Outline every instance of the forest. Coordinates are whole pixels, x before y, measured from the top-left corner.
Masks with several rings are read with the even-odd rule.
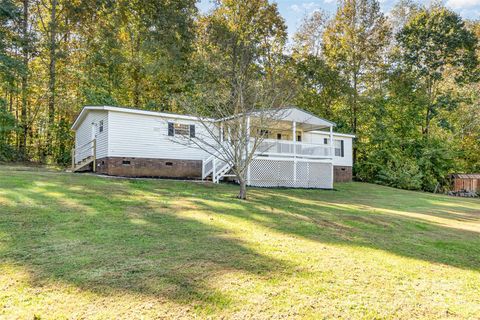
[[[159,111],[186,112],[182,106],[186,100],[202,100],[208,114],[209,100],[218,99],[217,94],[205,95],[212,88],[228,91],[244,71],[238,68],[238,57],[250,62],[248,77],[254,77],[256,85],[247,88],[257,95],[276,95],[280,88],[283,104],[295,105],[336,123],[338,132],[355,134],[354,157],[354,174],[356,179],[405,189],[432,191],[446,187],[448,175],[454,172],[480,172],[480,79],[479,56],[480,21],[469,21],[437,2],[426,6],[410,0],[400,0],[388,15],[382,12],[378,0],[340,0],[335,14],[316,11],[306,14],[301,25],[289,40],[286,24],[274,2],[265,0],[218,0],[208,13],[200,13],[194,0],[0,0],[0,162],[16,161],[60,165],[68,165],[73,141],[72,123],[84,105],[113,105]]]

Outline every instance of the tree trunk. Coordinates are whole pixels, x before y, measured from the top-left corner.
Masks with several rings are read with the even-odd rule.
[[[28,108],[27,104],[28,76],[28,34],[28,20],[29,14],[28,10],[29,6],[29,0],[23,0],[23,10],[22,33],[22,51],[23,65],[24,69],[22,73],[21,80],[22,99],[21,112],[21,136],[19,142],[19,155],[22,160],[26,160],[26,152],[28,129],[28,123],[27,112]]]
[[[429,103],[429,107],[428,105],[425,121],[425,127],[423,131],[424,136],[427,138],[428,138],[429,132],[430,122],[431,106]]]
[[[239,182],[240,188],[239,193],[237,197],[239,199],[246,200],[247,198],[247,190],[246,181],[244,179],[240,179]]]
[[[133,68],[132,79],[134,83],[133,90],[133,106],[136,108],[140,108],[140,97],[141,93],[140,82],[140,45],[140,35],[138,35],[134,41],[134,45],[132,47],[132,60]]]
[[[51,4],[50,27],[50,34],[49,57],[49,89],[48,112],[48,117],[47,140],[47,154],[52,156],[52,147],[53,143],[51,143],[52,135],[54,129],[55,115],[55,110],[56,72],[56,35],[57,23],[56,18],[57,0],[52,0]]]
[[[9,112],[12,113],[13,109],[13,89],[10,90],[9,101]]]
[[[357,73],[354,73],[353,80],[354,91],[353,94],[353,110],[352,118],[353,116],[352,123],[352,130],[354,135],[358,134],[357,133],[357,113],[358,105],[357,107],[358,102],[357,81],[358,81],[357,77]],[[355,164],[357,160],[357,146],[355,142],[353,145],[353,164]]]
[[[428,100],[428,104],[427,109],[425,120],[425,126],[422,133],[427,139],[429,135],[429,130],[431,119],[433,106],[434,92],[433,93],[434,88],[434,84],[435,82],[430,77],[427,81]]]

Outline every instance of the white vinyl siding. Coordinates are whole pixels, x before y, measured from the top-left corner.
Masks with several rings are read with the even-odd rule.
[[[333,159],[333,164],[336,166],[353,166],[352,155],[352,137],[337,135],[334,132],[334,139],[335,155]],[[324,145],[325,139],[329,143],[330,136],[328,132],[323,133],[316,131],[318,132],[304,132],[304,142],[307,143],[320,144]],[[343,140],[344,148],[344,154],[342,158],[340,155],[340,150],[341,140]]]
[[[118,111],[110,109],[106,110],[87,110],[76,126],[75,147],[81,146],[92,140],[92,122],[94,125],[97,142],[97,158],[110,157],[122,157],[168,159],[193,160],[203,160],[209,157],[209,153],[202,150],[191,141],[191,139],[208,139],[214,145],[202,124],[193,118],[179,115],[150,113],[146,112],[133,113],[132,110]],[[333,164],[339,166],[352,166],[352,136],[334,133],[335,144],[338,148],[340,139],[344,144],[344,157],[337,155],[333,157]],[[330,137],[328,132],[313,131],[315,132],[302,132],[302,142],[323,145],[326,139],[329,144]],[[179,128],[185,128],[184,132],[194,124],[195,138],[191,138],[187,134],[172,137],[168,135],[168,122],[175,124]],[[103,121],[103,132],[100,132],[101,121]]]
[[[127,157],[188,160],[202,160],[208,157],[208,153],[200,149],[194,144],[188,142],[188,138],[181,140],[174,140],[180,138],[168,136],[168,123],[171,122],[178,124],[190,125],[195,124],[196,136],[208,137],[202,124],[197,123],[193,120],[170,118],[165,118],[158,116],[109,111],[109,156],[114,157]],[[182,140],[182,144],[177,142]]]
[[[79,161],[87,157],[92,155],[92,150],[85,146],[95,137],[97,141],[97,159],[100,158],[106,157],[108,152],[108,111],[103,111],[91,110],[85,117],[82,122],[78,127],[75,133],[75,147],[78,151],[76,160]],[[103,132],[99,133],[100,121],[103,121]]]

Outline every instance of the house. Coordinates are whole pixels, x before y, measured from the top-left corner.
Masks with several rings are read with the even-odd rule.
[[[75,132],[75,147],[72,151],[72,166],[74,171],[91,170],[105,175],[136,177],[158,177],[200,179],[210,178],[216,183],[227,176],[231,167],[211,153],[192,145],[174,142],[175,135],[193,139],[205,133],[205,122],[193,116],[109,106],[85,106],[77,117],[72,127]],[[269,187],[275,186],[319,188],[333,189],[333,182],[351,181],[352,177],[352,135],[333,132],[334,123],[315,116],[296,107],[290,107],[286,109],[279,126],[265,132],[266,137],[261,142],[249,167],[247,181],[247,185]],[[218,126],[219,120],[206,119],[213,126]]]

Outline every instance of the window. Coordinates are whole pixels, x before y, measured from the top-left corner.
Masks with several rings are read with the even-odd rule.
[[[277,140],[281,140],[282,138],[282,134],[281,133],[277,133]]]
[[[335,156],[340,157],[344,157],[344,141],[342,140],[336,140],[334,141],[335,151]]]
[[[99,133],[102,133],[104,128],[104,124],[103,120],[100,120],[99,125]]]
[[[182,124],[169,122],[168,125],[168,136],[174,136],[178,135],[181,136],[194,138],[195,136],[195,125]]]
[[[174,134],[177,135],[181,135],[185,136],[189,135],[189,129],[190,131],[189,125],[184,124],[180,124],[176,123],[174,125]]]
[[[261,129],[259,131],[260,136],[263,137],[267,138],[269,134],[269,130]]]
[[[297,142],[301,142],[302,140],[302,132],[300,131],[296,131],[295,136],[296,136],[296,140]]]
[[[328,138],[324,138],[324,144],[328,144]]]

